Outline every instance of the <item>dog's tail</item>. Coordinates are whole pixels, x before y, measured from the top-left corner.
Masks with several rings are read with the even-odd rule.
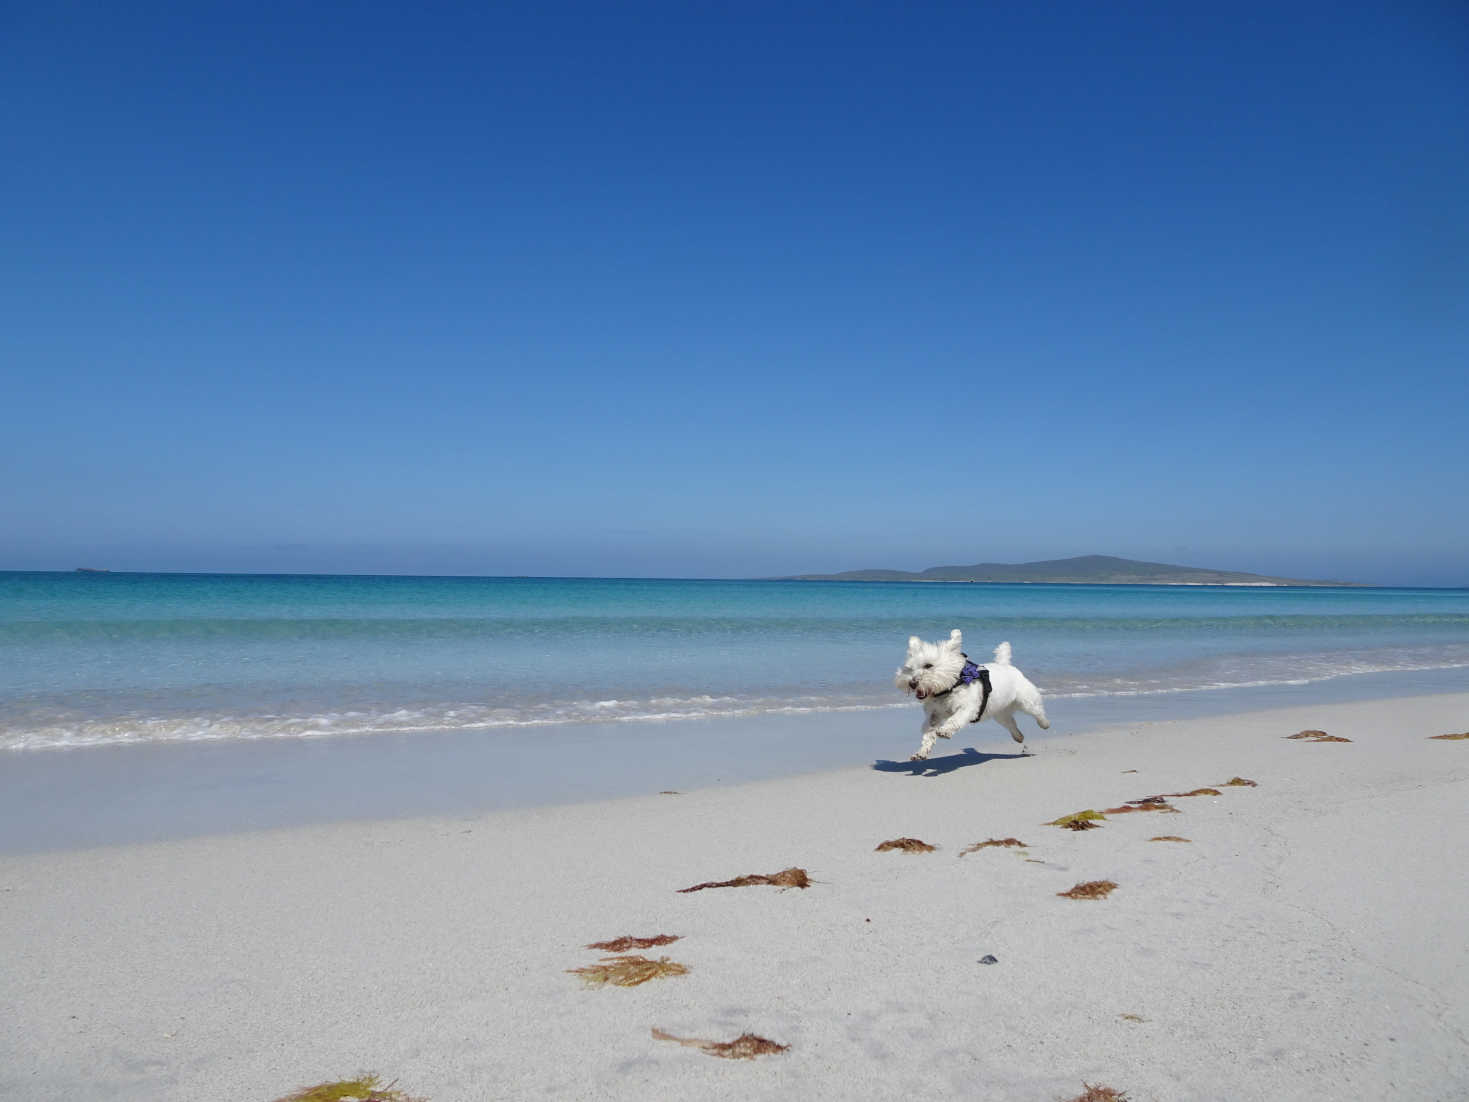
[[[994,663],[1002,665],[1010,665],[1012,658],[1012,650],[1010,642],[1006,641],[1001,643],[995,648],[994,655]]]

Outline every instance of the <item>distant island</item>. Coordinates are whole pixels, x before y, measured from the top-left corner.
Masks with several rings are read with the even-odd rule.
[[[917,573],[887,569],[868,569],[829,574],[811,574],[791,576],[780,580],[860,581],[867,582],[962,582],[1080,584],[1273,586],[1338,586],[1356,583],[1280,578],[1245,573],[1140,561],[1105,555],[1087,555],[1076,557],[1017,564],[983,563],[966,566],[937,566]]]

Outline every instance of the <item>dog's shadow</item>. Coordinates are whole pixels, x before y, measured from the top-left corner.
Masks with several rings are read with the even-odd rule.
[[[872,770],[890,773],[903,773],[913,776],[933,777],[949,773],[962,768],[981,765],[998,760],[1027,760],[1034,756],[1022,753],[996,754],[984,754],[971,747],[965,747],[960,753],[920,760],[912,760],[900,762],[880,759],[873,763]]]

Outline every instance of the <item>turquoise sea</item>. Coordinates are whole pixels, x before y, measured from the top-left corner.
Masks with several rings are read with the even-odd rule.
[[[969,653],[983,661],[999,640],[1012,641],[1016,663],[1047,693],[1053,719],[1065,713],[1065,701],[1136,697],[1178,698],[1219,689],[1236,690],[1242,711],[1252,690],[1270,686],[1332,684],[1366,674],[1464,670],[1469,685],[1469,590],[942,584],[506,578],[39,573],[0,573],[0,749],[28,751],[113,745],[465,732],[486,739],[548,725],[678,724],[713,718],[912,708],[890,685],[910,633],[933,639],[961,627]]]

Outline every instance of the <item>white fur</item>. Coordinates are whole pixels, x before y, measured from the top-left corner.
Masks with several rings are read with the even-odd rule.
[[[925,712],[921,747],[911,760],[928,759],[937,738],[949,738],[978,717],[984,692],[978,681],[964,686],[958,681],[965,662],[961,632],[955,628],[946,642],[929,643],[910,636],[906,660],[895,676],[896,686],[922,702]],[[993,662],[984,666],[989,672],[992,692],[984,708],[984,719],[992,719],[1004,726],[1016,742],[1024,745],[1024,737],[1013,717],[1018,710],[1032,716],[1042,730],[1050,728],[1040,692],[1011,662],[1011,645],[1004,641],[995,648]]]

